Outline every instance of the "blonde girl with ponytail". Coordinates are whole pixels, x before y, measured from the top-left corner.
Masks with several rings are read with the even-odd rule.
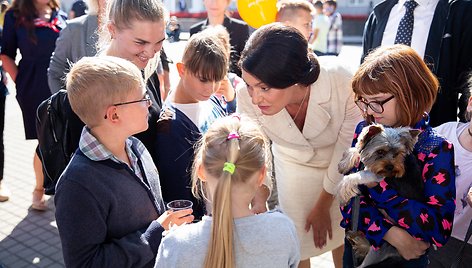
[[[253,267],[297,267],[300,259],[299,244],[295,228],[291,220],[280,212],[273,211],[255,215],[252,211],[250,205],[259,187],[264,183],[270,163],[269,143],[256,123],[247,118],[234,115],[216,120],[200,141],[196,154],[193,168],[192,189],[193,193],[205,199],[211,207],[211,216],[204,216],[201,222],[180,227],[168,234],[161,243],[155,267],[206,267],[210,268]]]

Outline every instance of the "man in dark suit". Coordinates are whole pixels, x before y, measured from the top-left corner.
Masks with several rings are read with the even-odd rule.
[[[468,98],[467,81],[467,74],[472,71],[472,26],[470,19],[472,12],[472,1],[468,0],[415,0],[414,22],[411,41],[409,45],[420,54],[440,81],[440,90],[435,103],[430,114],[430,122],[431,126],[437,126],[445,122],[457,120],[459,107],[459,120],[465,120],[464,113]],[[369,51],[381,45],[393,45],[400,22],[405,13],[406,2],[412,0],[385,0],[377,5],[370,15],[364,29],[363,48],[363,60]],[[459,101],[459,93],[462,95]]]
[[[201,31],[205,28],[209,26],[222,25],[226,28],[230,35],[231,53],[231,61],[229,71],[238,75],[241,76],[241,71],[238,65],[241,53],[249,36],[249,26],[243,21],[226,16],[226,10],[230,3],[230,0],[203,0],[207,13],[207,19],[191,26],[190,31],[190,36]]]

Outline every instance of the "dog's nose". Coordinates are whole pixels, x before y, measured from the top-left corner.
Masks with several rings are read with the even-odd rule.
[[[394,168],[395,167],[391,164],[387,165],[386,164],[385,169],[388,171],[392,171]]]

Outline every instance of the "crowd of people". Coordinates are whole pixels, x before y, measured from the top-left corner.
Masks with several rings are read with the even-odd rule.
[[[176,17],[170,18],[161,0],[88,0],[88,13],[69,20],[56,0],[15,0],[6,10],[1,41],[0,130],[3,134],[7,77],[15,83],[27,139],[39,139],[41,128],[36,128],[36,111],[40,103],[64,91],[70,106],[68,153],[72,158],[58,179],[54,194],[55,212],[66,267],[310,267],[310,258],[331,251],[335,268],[373,265],[391,267],[463,267],[472,261],[472,242],[467,242],[472,232],[472,128],[469,122],[472,114],[472,55],[472,28],[464,17],[472,12],[472,3],[466,0],[446,1],[385,0],[376,6],[365,24],[362,63],[354,73],[337,58],[342,46],[342,20],[335,1],[280,0],[277,4],[276,22],[252,31],[245,22],[228,16],[229,0],[203,0],[208,18],[192,26],[182,57],[176,64],[179,80],[172,89],[165,77],[170,61],[161,50],[166,37],[179,42],[180,26]],[[41,150],[45,146],[40,139],[32,161],[36,178],[32,199],[32,209],[46,211],[44,183],[47,167]],[[407,196],[397,187],[413,168],[421,185],[417,190],[418,198]],[[355,196],[342,203],[337,196],[344,177],[356,173],[361,174],[351,191]],[[0,202],[7,201],[10,195],[3,181],[4,149],[0,139]],[[417,133],[409,137],[391,131],[385,138],[388,144],[375,142],[383,128],[394,130],[406,128]],[[360,155],[349,160],[354,168],[340,173],[340,161],[356,149]],[[187,199],[194,205],[182,209],[168,208],[168,202]],[[268,211],[267,200],[276,195],[277,209]],[[360,256],[359,240],[352,239],[352,232],[367,245]],[[409,142],[395,154],[388,147]],[[18,50],[21,55],[20,63],[15,62]],[[389,176],[395,171],[403,175]]]

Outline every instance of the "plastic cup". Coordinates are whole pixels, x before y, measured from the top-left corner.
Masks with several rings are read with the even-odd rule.
[[[189,200],[175,200],[170,202],[166,205],[169,210],[176,211],[188,209],[191,209],[193,205],[193,202]]]

